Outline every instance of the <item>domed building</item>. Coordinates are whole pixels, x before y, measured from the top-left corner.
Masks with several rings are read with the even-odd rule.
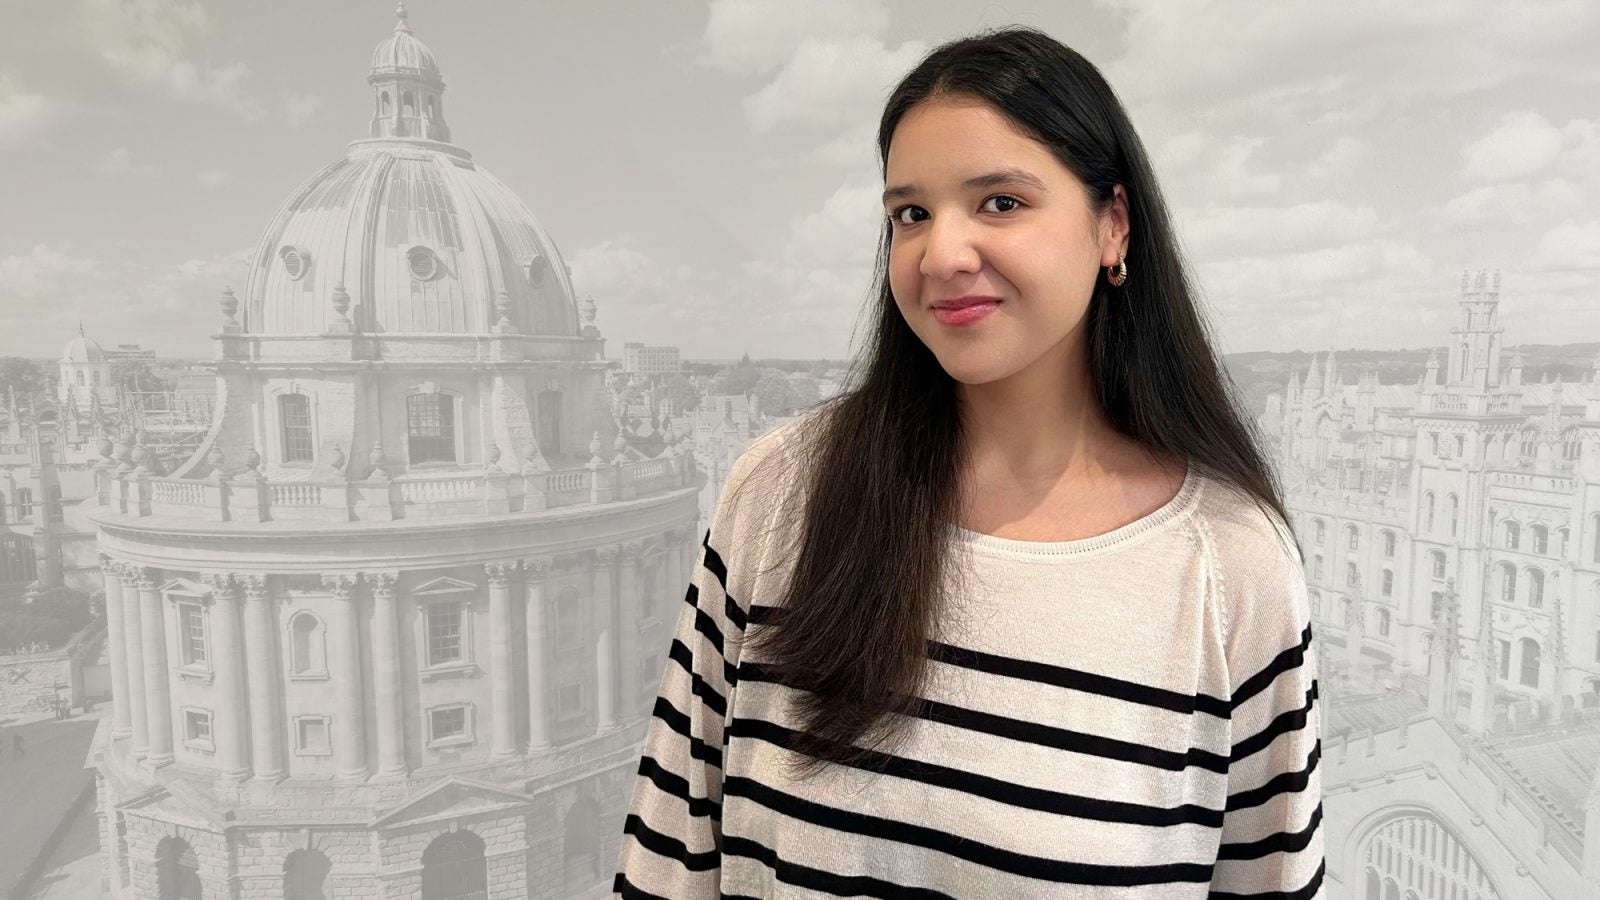
[[[99,344],[86,336],[80,322],[78,334],[65,343],[58,365],[59,379],[57,390],[57,400],[62,410],[87,411],[97,399],[99,403],[109,405],[116,401],[111,374],[111,359]]]
[[[520,199],[452,140],[445,118],[444,81],[432,54],[412,33],[402,5],[396,30],[373,53],[369,135],[292,191],[262,233],[242,296],[224,290],[215,345],[218,411],[201,447],[172,472],[151,472],[148,447],[120,445],[101,459],[90,518],[99,530],[115,701],[94,748],[107,891],[111,897],[488,898],[608,896],[624,816],[677,608],[698,550],[700,475],[685,430],[670,432],[659,456],[643,459],[614,422],[593,302],[578,304],[561,252]]]

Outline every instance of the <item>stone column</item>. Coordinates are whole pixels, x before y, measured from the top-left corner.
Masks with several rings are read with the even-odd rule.
[[[214,598],[211,608],[211,631],[215,647],[213,657],[215,674],[213,728],[219,763],[224,777],[239,780],[249,777],[249,733],[245,687],[245,655],[239,622],[241,593],[239,584],[231,574],[210,574],[203,577]]]
[[[487,563],[485,569],[489,581],[490,613],[491,757],[500,758],[515,756],[517,751],[514,694],[512,678],[510,595],[509,579],[513,563]]]
[[[158,589],[160,570],[140,566],[136,571],[141,610],[141,637],[144,653],[148,743],[147,763],[154,768],[174,762],[171,704],[168,677],[167,628],[164,618],[163,599]]]
[[[631,719],[637,714],[639,687],[639,629],[640,589],[639,566],[643,549],[642,544],[635,542],[621,546],[618,588],[616,594],[616,603],[618,610],[618,652],[619,656],[618,709],[622,717]]]
[[[615,727],[617,686],[615,641],[616,623],[614,604],[613,573],[620,552],[617,546],[596,548],[594,559],[592,604],[597,613],[596,644],[598,731],[605,731]]]
[[[245,651],[248,680],[252,758],[255,778],[275,782],[286,774],[281,738],[282,722],[278,713],[278,660],[274,609],[265,575],[248,575],[243,578],[247,598],[244,613]]]
[[[339,574],[322,576],[323,588],[333,593],[335,598],[330,631],[329,648],[333,657],[330,671],[334,678],[335,702],[334,752],[340,777],[352,780],[363,780],[367,775],[363,682],[355,584],[358,576]]]
[[[99,558],[105,593],[104,603],[108,633],[107,639],[113,699],[113,725],[111,735],[114,740],[131,736],[130,701],[127,669],[126,636],[123,624],[123,601],[121,579],[117,572],[117,562],[105,554],[100,554]]]
[[[369,573],[362,575],[369,585],[373,603],[371,640],[375,688],[376,736],[380,776],[403,776],[407,773],[401,707],[400,656],[397,614],[397,575],[393,573]]]
[[[116,571],[122,585],[121,596],[123,607],[124,648],[127,669],[130,723],[132,733],[131,754],[134,759],[142,759],[148,754],[148,731],[147,702],[142,635],[142,615],[137,587],[137,568],[127,563],[117,563]]]
[[[529,752],[550,749],[547,700],[548,696],[548,678],[546,672],[548,656],[546,651],[548,628],[545,606],[544,580],[550,570],[547,561],[538,559],[523,560],[526,606],[525,610],[528,671]]]

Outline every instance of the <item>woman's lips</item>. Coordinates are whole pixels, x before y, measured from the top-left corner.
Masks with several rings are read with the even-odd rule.
[[[999,305],[1000,301],[989,301],[966,306],[958,309],[934,308],[934,314],[938,321],[949,326],[964,326],[972,324],[986,317],[993,309]]]

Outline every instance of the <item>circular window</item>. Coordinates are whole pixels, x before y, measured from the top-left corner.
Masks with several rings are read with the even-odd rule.
[[[291,245],[286,245],[280,251],[280,257],[283,262],[286,273],[292,280],[300,280],[305,274],[309,267],[309,259],[306,253],[299,248]]]
[[[530,258],[526,265],[527,276],[534,287],[542,287],[545,281],[548,264],[547,260],[542,256],[537,255]]]
[[[437,273],[438,268],[437,259],[431,251],[424,247],[417,246],[408,251],[407,255],[412,276],[419,281],[431,280]]]

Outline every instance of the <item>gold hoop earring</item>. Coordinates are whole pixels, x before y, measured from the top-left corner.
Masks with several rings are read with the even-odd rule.
[[[1119,260],[1116,267],[1106,266],[1107,280],[1111,285],[1119,287],[1123,285],[1127,279],[1128,272],[1124,254],[1119,254]],[[1117,270],[1115,275],[1113,275],[1113,268]]]

